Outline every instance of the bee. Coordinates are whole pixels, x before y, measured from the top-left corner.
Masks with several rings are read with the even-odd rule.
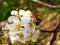
[[[42,15],[39,15],[39,14],[35,12],[33,16],[34,18],[33,22],[34,22],[36,26],[39,25],[42,20]]]

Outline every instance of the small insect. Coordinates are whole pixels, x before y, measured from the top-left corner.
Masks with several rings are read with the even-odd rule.
[[[39,25],[42,20],[42,16],[36,13],[34,13],[33,17],[34,15],[34,21],[33,22],[37,25],[35,26]]]

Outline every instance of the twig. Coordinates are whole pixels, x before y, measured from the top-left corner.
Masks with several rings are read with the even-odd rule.
[[[58,31],[59,33],[60,23],[54,31],[54,34],[52,40],[51,39],[50,45],[54,45],[53,44],[56,39]]]
[[[32,0],[37,3],[45,6],[51,8],[60,8],[60,5],[52,5],[45,3],[41,1],[36,0]]]
[[[49,31],[44,30],[40,30],[40,32],[52,33],[54,33],[55,30]],[[57,31],[60,32],[60,30]]]

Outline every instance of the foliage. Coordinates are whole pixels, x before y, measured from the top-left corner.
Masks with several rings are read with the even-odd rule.
[[[1,6],[2,6],[0,9],[0,21],[6,20],[10,14],[10,11],[17,8],[19,4],[19,1],[21,0],[14,1],[16,0],[10,0],[8,1],[4,1]]]
[[[9,16],[10,15],[10,11],[17,8],[22,9],[20,8],[27,10],[25,9],[29,9],[33,11],[37,11],[37,7],[38,8],[42,7],[40,5],[36,3],[31,0],[20,0],[14,1],[16,0],[11,0],[7,1],[8,0],[4,1],[1,3],[0,14],[0,21],[6,20]],[[56,4],[54,5],[60,4],[60,0],[40,0],[49,4]],[[56,9],[58,8],[54,9],[52,9],[58,12],[60,12],[60,9]],[[46,8],[42,8],[45,10],[46,10]],[[44,11],[44,13],[48,13],[46,12]],[[48,10],[50,10],[49,8]],[[44,6],[43,5],[43,7],[44,7]]]

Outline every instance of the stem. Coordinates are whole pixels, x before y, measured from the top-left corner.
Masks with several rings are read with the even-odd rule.
[[[32,0],[37,3],[45,6],[51,8],[60,8],[60,5],[52,5],[45,3],[41,1],[36,0]]]

